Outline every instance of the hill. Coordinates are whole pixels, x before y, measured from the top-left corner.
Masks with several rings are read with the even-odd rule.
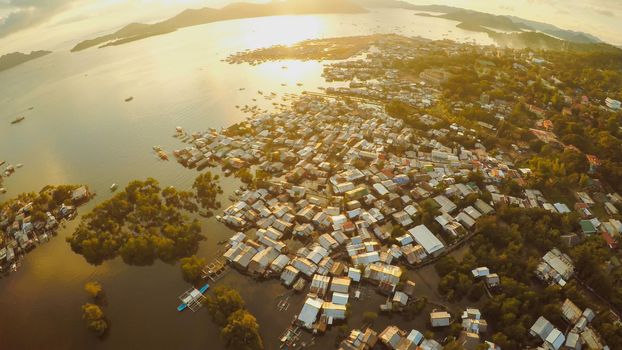
[[[46,51],[40,50],[42,51],[33,51],[29,54],[18,52],[9,53],[4,55],[0,57],[0,71],[6,70],[14,67],[24,63],[44,56],[51,53],[51,51]]]
[[[602,43],[600,39],[588,33],[562,29],[550,24],[529,20],[514,16],[502,15],[497,15],[471,10],[441,5],[415,5],[405,1],[397,0],[355,0],[359,5],[369,8],[397,8],[440,13],[437,15],[433,15],[426,13],[420,13],[417,15],[438,17],[456,21],[460,23],[459,27],[466,30],[488,32],[489,28],[503,31],[530,32],[541,32],[553,37],[575,43]]]
[[[296,15],[330,13],[360,13],[367,12],[364,8],[348,0],[287,0],[262,4],[240,3],[231,4],[220,9],[207,8],[195,9],[188,9],[171,18],[152,24],[132,23],[113,33],[80,42],[72,48],[72,52],[80,51],[95,46],[99,47],[118,45],[157,35],[169,33],[181,28],[197,25],[236,19],[282,15]]]

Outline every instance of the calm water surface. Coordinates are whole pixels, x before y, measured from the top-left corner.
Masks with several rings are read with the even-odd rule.
[[[171,162],[158,161],[151,150],[152,145],[160,145],[169,151],[181,146],[171,135],[178,124],[191,131],[226,127],[245,118],[234,105],[257,104],[268,108],[272,101],[265,101],[256,92],[296,93],[326,85],[321,77],[321,62],[275,62],[253,67],[246,65],[229,65],[220,61],[233,52],[278,44],[290,44],[304,39],[393,32],[410,36],[490,43],[485,35],[459,30],[452,21],[415,16],[412,11],[383,11],[360,15],[286,16],[232,21],[187,28],[171,34],[116,47],[68,53],[69,47],[61,47],[52,54],[0,74],[0,160],[25,165],[3,184],[9,191],[0,201],[25,191],[36,191],[48,184],[80,183],[89,185],[99,195],[81,210],[82,214],[110,195],[108,188],[111,183],[125,184],[133,179],[156,178],[161,184],[189,188],[197,173]],[[95,267],[71,251],[65,239],[76,225],[75,220],[48,243],[38,247],[24,259],[20,271],[0,280],[0,349],[224,349],[217,330],[205,311],[179,314],[176,310],[177,296],[188,287],[183,281],[178,267],[160,263],[147,267],[128,267],[118,259]],[[277,281],[259,283],[233,272],[219,282],[238,288],[260,323],[267,349],[278,349],[277,338],[300,308],[304,296],[293,296],[288,312],[277,313],[275,296],[286,291]],[[103,284],[107,297],[106,313],[112,324],[110,335],[104,340],[95,339],[82,324],[80,306],[88,300],[82,288],[88,280],[98,280]],[[213,257],[219,241],[233,233],[214,220],[203,220],[204,233],[208,239],[202,244],[199,256]],[[364,304],[354,305],[355,310],[368,309],[370,304],[380,304],[384,299],[371,293]],[[224,199],[239,185],[235,179],[223,179]],[[332,348],[332,340],[325,336],[316,348]],[[8,124],[18,115],[25,115],[27,120],[17,125]],[[434,272],[416,274],[415,279],[435,278]],[[421,292],[434,296],[434,291],[420,282]],[[359,326],[361,317],[353,317],[349,325]],[[131,95],[134,101],[123,102]]]

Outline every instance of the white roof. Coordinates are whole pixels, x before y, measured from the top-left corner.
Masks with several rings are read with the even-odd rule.
[[[444,248],[443,243],[424,225],[419,225],[409,230],[409,232],[413,237],[418,244],[421,245],[428,254],[432,254]]]
[[[319,312],[322,306],[324,301],[318,298],[307,298],[303,307],[299,315],[298,316],[298,320],[302,322],[305,327],[310,328],[316,320]]]
[[[418,345],[423,341],[424,337],[422,333],[417,330],[414,329],[408,334],[407,339],[416,345]]]
[[[481,277],[486,276],[490,274],[489,268],[485,267],[479,267],[477,268],[472,270],[473,277]]]
[[[554,349],[558,349],[563,345],[565,340],[565,336],[556,328],[555,327],[549,334],[546,338],[546,342],[552,345]]]
[[[335,292],[333,293],[332,302],[334,304],[341,305],[345,305],[348,303],[349,295],[345,293]]]

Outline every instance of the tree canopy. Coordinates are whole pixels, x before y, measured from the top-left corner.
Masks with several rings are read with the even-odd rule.
[[[88,329],[94,333],[99,336],[103,336],[107,330],[109,325],[105,318],[103,310],[99,306],[95,304],[89,303],[85,303],[82,307],[83,316],[82,317],[86,323]]]
[[[192,254],[197,251],[199,242],[204,239],[199,222],[191,219],[185,214],[198,210],[191,193],[170,187],[163,190],[155,179],[150,178],[144,181],[133,181],[121,192],[97,206],[89,213],[83,217],[81,223],[71,236],[67,238],[72,250],[84,256],[89,263],[100,264],[104,261],[120,256],[128,265],[149,265],[157,259],[167,262],[172,262],[178,259]]]
[[[213,294],[207,296],[206,305],[215,322],[221,327],[221,335],[227,347],[234,350],[260,350],[264,348],[263,344],[259,331],[259,326],[255,317],[244,308],[244,301],[238,292],[230,287],[223,286],[219,286],[213,289]]]

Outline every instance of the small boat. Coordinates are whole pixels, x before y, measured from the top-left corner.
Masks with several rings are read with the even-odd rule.
[[[160,159],[164,160],[168,160],[169,159],[167,153],[161,150],[157,152],[157,154],[160,158]]]
[[[179,126],[177,127],[176,128],[177,133],[183,133],[183,128]]]
[[[125,102],[129,102],[133,100],[133,96],[131,96],[127,98],[126,97]]]
[[[0,188],[0,194],[3,194],[7,192],[8,191],[4,188]]]
[[[155,152],[160,151],[162,150],[161,146],[155,145],[157,146],[154,146],[152,147]]]
[[[17,118],[12,121],[11,124],[15,124],[19,123],[25,119],[25,117],[23,116],[21,116]]]
[[[110,191],[115,192],[118,187],[119,186],[115,183],[113,183],[110,187]]]
[[[20,168],[24,166],[22,165],[24,164],[20,163],[16,165],[16,168]]]
[[[177,308],[178,311],[181,312],[185,310],[188,306],[188,302],[192,302],[192,300],[188,300],[187,302],[182,302]],[[201,293],[199,294],[204,294],[207,290],[209,288],[209,284],[206,284],[198,290]]]

